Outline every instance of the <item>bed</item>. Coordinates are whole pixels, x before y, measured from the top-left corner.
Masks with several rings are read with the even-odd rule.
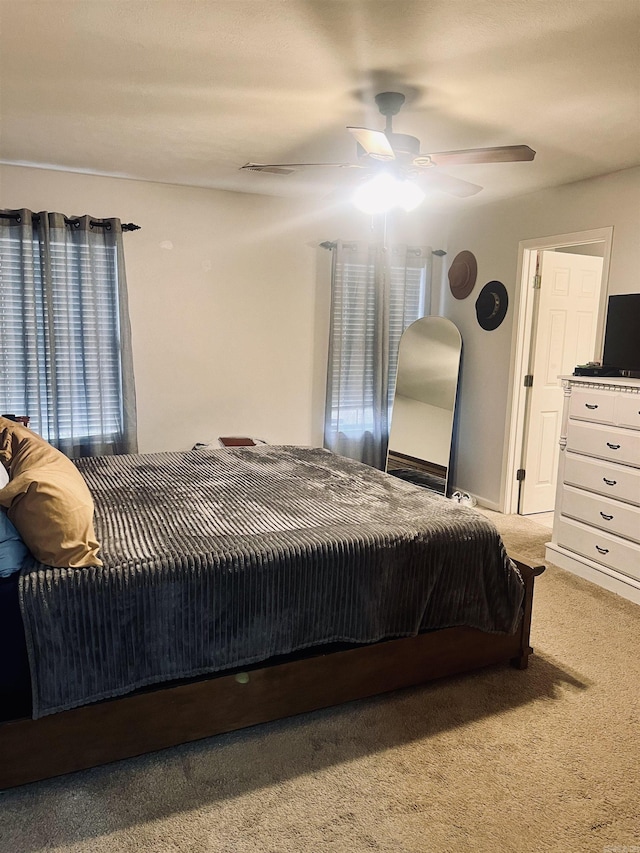
[[[534,577],[544,570],[509,559],[496,529],[481,514],[420,487],[318,448],[262,446],[79,459],[76,466],[95,503],[95,536],[100,545],[101,566],[56,567],[28,559],[18,577],[0,587],[0,605],[12,618],[2,620],[22,665],[2,694],[9,712],[0,724],[0,787],[9,787],[220,733],[498,663],[527,666]]]

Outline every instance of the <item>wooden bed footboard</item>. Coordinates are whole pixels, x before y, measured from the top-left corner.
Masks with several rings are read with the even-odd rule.
[[[521,645],[521,651],[510,662],[519,669],[525,669],[528,664],[528,657],[533,653],[533,649],[530,645],[530,634],[533,603],[534,579],[545,571],[546,566],[537,566],[531,567],[511,554],[511,559],[516,564],[525,584],[525,592],[523,602],[523,615],[519,630]]]
[[[160,687],[33,720],[27,718],[0,723],[0,789],[7,788],[127,758],[230,731],[379,694],[490,665],[509,662],[523,670],[531,653],[530,634],[534,579],[544,571],[544,566],[531,567],[515,559],[525,583],[523,617],[514,635],[484,633],[473,628],[461,627],[433,631],[410,638],[395,640],[228,673],[170,687]]]

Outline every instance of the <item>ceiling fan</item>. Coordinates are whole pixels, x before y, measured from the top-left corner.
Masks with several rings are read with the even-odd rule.
[[[345,168],[357,168],[381,171],[390,170],[402,178],[421,178],[431,188],[460,197],[468,197],[482,190],[481,186],[441,172],[435,167],[529,161],[534,160],[535,152],[527,145],[517,145],[426,153],[420,153],[420,142],[416,137],[392,132],[392,117],[399,112],[405,100],[405,95],[395,92],[386,92],[376,95],[375,100],[381,114],[386,117],[386,126],[384,131],[358,127],[346,127],[357,141],[357,163],[295,163],[269,164],[247,163],[240,169],[284,175],[294,173],[298,168],[325,166]]]

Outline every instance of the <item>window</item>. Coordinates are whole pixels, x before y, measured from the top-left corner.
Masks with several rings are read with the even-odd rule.
[[[122,452],[135,446],[124,438],[131,429],[129,411],[125,412],[127,394],[131,394],[133,377],[129,366],[130,350],[123,257],[114,225],[108,228],[99,220],[66,220],[59,214],[40,214],[38,218],[23,210],[18,218],[0,218],[0,412],[30,415],[30,427],[71,456],[89,453]]]
[[[383,468],[396,374],[398,349],[402,332],[412,322],[425,314],[430,300],[429,274],[431,253],[425,248],[396,247],[386,252],[379,247],[337,242],[333,250],[331,326],[325,431],[325,446],[335,451]]]

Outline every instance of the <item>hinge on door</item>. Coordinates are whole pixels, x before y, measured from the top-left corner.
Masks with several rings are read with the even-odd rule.
[[[517,481],[521,481],[525,479],[525,469],[518,469],[516,473],[516,479]]]
[[[529,374],[524,376],[524,387],[532,387],[533,385],[533,374]]]
[[[541,275],[537,274],[536,273],[533,277],[533,288],[536,289],[540,289],[541,287]]]

